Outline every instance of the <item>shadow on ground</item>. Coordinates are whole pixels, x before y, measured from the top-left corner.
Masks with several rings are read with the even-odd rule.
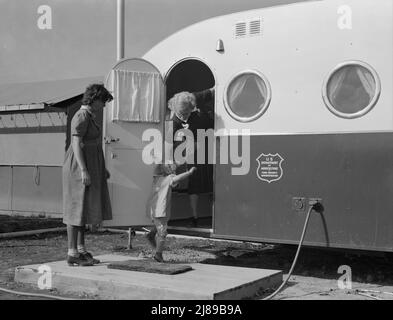
[[[348,253],[342,250],[307,248],[302,248],[294,271],[292,275],[297,275],[327,279],[338,279],[341,274],[338,272],[338,268],[344,264],[352,268],[352,281],[389,285],[393,285],[393,263],[392,256],[367,252]],[[283,270],[284,273],[288,273],[294,259],[297,247],[288,245],[281,245],[279,246],[266,246],[260,249],[244,251],[229,247],[224,250],[216,252],[216,258],[205,259],[202,263],[269,269]]]

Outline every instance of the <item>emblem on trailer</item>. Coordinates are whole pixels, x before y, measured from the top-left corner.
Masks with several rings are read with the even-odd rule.
[[[269,183],[280,180],[283,174],[282,163],[284,160],[278,153],[274,154],[266,154],[262,153],[256,160],[258,162],[257,175],[260,180],[265,181]]]

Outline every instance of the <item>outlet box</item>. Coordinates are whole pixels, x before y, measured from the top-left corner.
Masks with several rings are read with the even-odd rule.
[[[306,209],[306,198],[304,197],[293,197],[292,200],[292,210],[296,211],[297,212],[304,212]]]
[[[309,201],[308,202],[310,206],[314,205],[314,204],[318,203],[322,204],[322,199],[320,198],[309,198]]]

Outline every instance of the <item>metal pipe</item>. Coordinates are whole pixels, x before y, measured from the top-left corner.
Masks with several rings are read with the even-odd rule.
[[[200,240],[205,240],[215,242],[224,242],[242,244],[246,241],[233,240],[230,240],[213,238],[196,236],[192,236],[179,234],[168,234],[167,237],[170,238],[186,239],[193,240],[191,239]],[[129,231],[127,230],[119,229],[105,228],[105,227],[97,230],[98,232],[102,232],[123,233],[127,233],[128,235]],[[144,228],[142,228],[146,231],[135,231],[136,235],[145,235],[148,229]],[[251,242],[247,241],[247,243],[252,245],[259,246],[264,246],[264,244],[263,243],[255,242]]]
[[[118,61],[124,58],[124,52],[125,32],[125,0],[117,0],[117,61]]]
[[[20,231],[16,232],[4,233],[0,233],[0,239],[9,238],[20,237],[38,234],[48,233],[51,232],[56,232],[65,231],[68,229],[65,227],[60,227],[58,228],[40,229],[36,230]]]
[[[168,226],[168,230],[186,231],[200,232],[203,233],[210,233],[210,235],[213,231],[213,229],[209,228],[196,228],[188,227],[172,226]]]

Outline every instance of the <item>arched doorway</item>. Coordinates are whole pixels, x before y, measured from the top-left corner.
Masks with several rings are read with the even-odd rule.
[[[197,165],[198,174],[192,177],[193,181],[186,180],[180,183],[179,186],[173,189],[172,198],[172,211],[171,220],[169,226],[176,229],[188,228],[203,229],[212,229],[213,201],[213,194],[214,186],[213,181],[214,171],[213,164]],[[196,92],[208,89],[215,86],[215,78],[209,67],[203,61],[196,59],[185,59],[175,64],[169,71],[165,79],[166,87],[166,95],[168,100],[176,94],[183,91]],[[202,106],[198,106],[199,111],[201,129],[214,129],[214,100]],[[206,154],[213,151],[214,145],[206,143]],[[196,213],[198,217],[197,225],[194,226],[192,218]],[[186,165],[178,167],[178,173],[186,171]],[[170,111],[167,116],[168,121],[170,118]],[[195,185],[199,186],[195,189]]]

